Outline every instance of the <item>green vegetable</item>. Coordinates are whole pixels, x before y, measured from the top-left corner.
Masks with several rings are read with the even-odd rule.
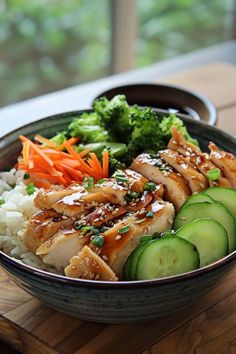
[[[97,227],[93,226],[83,226],[81,229],[82,232],[85,233],[89,232],[91,234],[95,235],[99,234],[99,229]]]
[[[211,181],[218,180],[221,176],[221,170],[218,168],[212,168],[212,169],[208,171],[207,176],[207,178]]]
[[[105,182],[105,179],[101,179],[97,181],[97,184],[101,184]]]
[[[132,131],[128,146],[129,152],[129,158],[131,159],[144,151],[152,153],[156,152],[158,149],[162,149],[166,147],[166,143],[162,140],[162,132],[160,128],[160,124],[156,114],[151,108],[146,108],[142,109],[136,106],[130,111],[130,119]]]
[[[23,177],[24,181],[25,180],[29,179],[30,175],[27,173],[25,173]]]
[[[119,230],[119,234],[123,234],[128,232],[130,230],[130,226],[128,225],[126,226],[125,226],[120,229]]]
[[[125,155],[127,152],[128,151],[127,148],[126,144],[114,142],[101,142],[97,143],[93,143],[84,145],[79,145],[76,150],[78,152],[79,152],[87,148],[88,148],[92,149],[89,151],[94,152],[95,152],[99,159],[100,158],[102,157],[102,153],[105,149],[108,150],[113,157],[118,158]]]
[[[63,144],[66,140],[67,139],[66,136],[66,131],[64,131],[62,132],[57,134],[57,135],[50,139],[53,142],[58,146]]]
[[[152,235],[143,235],[142,237],[141,235],[140,242],[141,243],[152,240]]]
[[[155,191],[156,189],[156,184],[151,182],[146,183],[144,185],[144,189],[143,187],[144,191]]]
[[[189,134],[185,126],[183,121],[174,114],[171,114],[171,115],[167,117],[163,117],[160,123],[160,127],[162,134],[162,135],[166,142],[171,138],[171,127],[174,126],[179,130],[186,140],[195,145],[198,146],[198,144],[197,140],[192,138]]]
[[[101,248],[103,246],[104,242],[104,238],[103,236],[99,234],[92,238],[92,243],[97,247]]]
[[[154,214],[152,211],[149,211],[146,213],[146,217],[151,218],[153,218]]]
[[[83,181],[83,187],[88,190],[90,190],[94,185],[94,181],[93,177],[86,177]]]
[[[30,195],[34,194],[34,193],[36,190],[35,185],[33,183],[29,183],[26,187],[26,191],[28,195]]]
[[[80,230],[85,226],[77,221],[76,220],[73,226],[75,230]]]
[[[0,199],[0,205],[6,204],[4,203],[6,202],[2,199]]]
[[[104,226],[102,226],[102,228],[100,230],[101,233],[103,233],[109,230],[111,228]]]
[[[69,132],[69,135],[73,137],[80,137],[82,143],[90,143],[103,142],[107,141],[108,137],[108,133],[102,126],[101,121],[99,117],[96,112],[93,112],[89,113],[85,113],[81,114],[78,118],[73,119],[68,128]]]
[[[107,130],[112,141],[118,141],[124,143],[128,143],[131,131],[130,120],[129,116],[130,112],[130,108],[128,104],[124,95],[117,95],[113,98],[109,102],[105,97],[95,101],[93,107],[96,113],[100,116],[103,127]]]

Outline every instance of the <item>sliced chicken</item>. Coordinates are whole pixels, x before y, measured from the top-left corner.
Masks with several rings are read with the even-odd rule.
[[[54,210],[42,210],[33,215],[27,224],[24,233],[23,238],[24,244],[28,247],[30,251],[35,252],[38,247],[56,233],[61,227],[65,227],[73,223],[74,221],[66,216],[62,215],[58,215]]]
[[[209,148],[211,152],[210,157],[213,162],[222,172],[229,180],[233,188],[236,188],[236,158],[233,154],[220,150],[212,141],[209,145]]]
[[[104,238],[104,244],[101,249],[95,248],[93,244],[89,244],[108,264],[119,277],[122,277],[123,266],[130,253],[138,246],[141,236],[145,234],[152,234],[155,232],[162,232],[170,228],[173,222],[174,214],[174,210],[173,205],[167,202],[154,201],[147,209],[143,209],[120,222],[103,234]],[[152,217],[147,217],[148,210],[152,213]]]
[[[50,190],[47,190],[38,192],[35,198],[34,202],[36,207],[43,209],[51,209],[53,204],[54,204],[61,199],[65,197],[80,191],[84,188],[77,184],[72,184],[71,186],[67,188],[59,187],[54,188]]]
[[[217,168],[217,166],[211,161],[210,156],[210,155],[206,153],[202,153],[201,155],[194,157],[193,158],[197,167],[202,174],[207,177],[210,170]],[[229,180],[225,177],[221,175],[217,180],[212,181],[210,180],[209,182],[210,186],[218,186],[230,188],[231,186],[231,184]]]
[[[181,133],[175,126],[171,128],[172,137],[168,144],[168,148],[172,150],[178,151],[181,155],[185,156],[191,163],[195,165],[200,172],[207,178],[207,175],[210,170],[217,167],[211,160],[209,154],[201,152],[200,148],[186,140]],[[213,181],[209,181],[210,186],[216,186],[231,187],[229,180],[223,176],[220,176],[218,180]]]
[[[198,171],[195,167],[188,159],[181,155],[177,152],[173,150],[168,149],[164,149],[166,150],[159,151],[160,156],[161,156],[166,163],[167,163],[183,176],[187,181],[191,190],[192,193],[197,193],[202,191],[203,190],[208,188],[209,184],[207,179],[200,173]]]
[[[91,225],[98,227],[103,225],[103,224],[108,222],[126,213],[127,212],[125,208],[123,207],[117,206],[113,204],[108,203],[96,209],[91,213],[79,220],[78,222],[81,222],[82,224]]]
[[[192,194],[190,190],[187,182],[180,174],[175,172],[170,166],[168,166],[158,154],[154,156],[149,154],[141,154],[132,162],[131,168],[141,173],[146,177],[156,183],[160,183],[164,185],[166,190],[165,195],[164,195],[167,200],[174,204],[176,210],[178,211],[187,198]]]
[[[115,274],[106,262],[97,254],[91,250],[91,248],[84,246],[81,252],[79,252],[77,256],[72,257],[69,265],[65,269],[65,274],[70,277],[94,280],[117,281],[118,279]]]
[[[36,254],[42,258],[44,263],[49,264],[53,266],[59,270],[63,270],[69,263],[70,259],[78,253],[85,245],[89,243],[90,238],[78,230],[75,230],[71,225],[71,227],[59,230],[57,233],[46,241],[37,249]]]

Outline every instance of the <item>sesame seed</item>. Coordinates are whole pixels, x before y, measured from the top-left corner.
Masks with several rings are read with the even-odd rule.
[[[117,235],[115,238],[115,240],[119,240],[123,237],[121,235]]]
[[[106,255],[102,255],[102,258],[106,261],[108,261],[108,257]]]

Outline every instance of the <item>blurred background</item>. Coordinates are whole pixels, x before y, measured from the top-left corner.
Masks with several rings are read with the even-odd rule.
[[[233,20],[235,13],[235,0],[167,0],[163,1],[151,0],[101,0],[97,1],[89,0],[0,0],[0,106],[6,105],[43,94],[135,68],[140,68],[167,59],[171,58],[235,38],[235,24]]]

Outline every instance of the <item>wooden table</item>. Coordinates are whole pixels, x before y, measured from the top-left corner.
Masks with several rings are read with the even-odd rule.
[[[211,354],[236,353],[236,265],[233,270],[217,288],[191,305],[183,312],[152,322],[133,325],[107,325],[87,323],[77,320],[48,308],[13,284],[4,272],[0,270],[0,338],[21,352],[32,354],[58,353],[63,354],[88,354],[92,353],[123,354],[141,353],[186,354],[194,353]],[[218,127],[236,135],[236,67],[220,63],[196,69],[166,79],[165,81],[180,84],[190,88],[195,89],[211,98],[219,110],[219,116]],[[0,345],[0,353],[8,353],[7,348]]]

